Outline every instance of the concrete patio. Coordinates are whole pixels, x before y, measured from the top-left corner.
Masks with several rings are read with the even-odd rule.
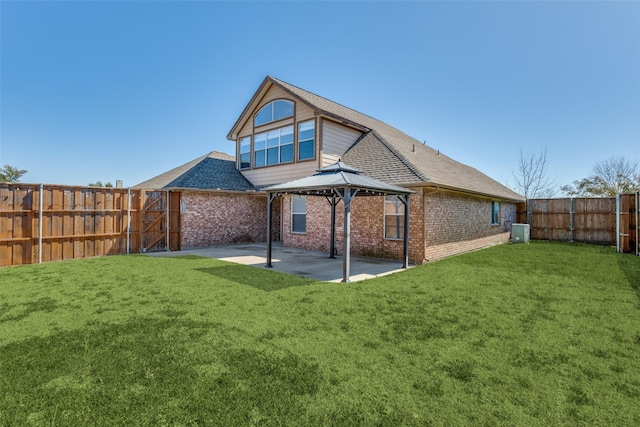
[[[273,270],[289,274],[301,276],[320,281],[335,282],[341,282],[343,275],[343,261],[342,256],[338,256],[334,259],[329,258],[327,253],[310,251],[294,248],[284,247],[280,244],[274,244],[272,257]],[[189,249],[180,251],[147,253],[147,255],[155,257],[167,257],[187,255],[194,255],[219,259],[225,261],[257,267],[266,269],[266,243],[252,243],[248,244],[225,245],[202,248]],[[402,271],[402,262],[351,256],[350,280],[353,282],[381,276]]]

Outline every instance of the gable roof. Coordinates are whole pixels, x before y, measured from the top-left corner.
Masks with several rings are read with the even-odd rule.
[[[227,139],[235,139],[236,132],[249,118],[249,113],[254,109],[261,98],[272,85],[276,85],[314,109],[317,115],[322,115],[360,129],[365,133],[345,154],[342,159],[351,165],[363,170],[365,174],[373,178],[404,186],[419,185],[430,185],[508,200],[525,200],[522,196],[474,168],[463,164],[448,157],[399,130],[381,121],[305,90],[270,76],[267,76],[229,133]]]
[[[193,160],[155,177],[134,186],[132,188],[165,189],[197,189],[239,191],[254,190],[253,185],[236,169],[235,158],[225,153],[214,151],[210,153]]]

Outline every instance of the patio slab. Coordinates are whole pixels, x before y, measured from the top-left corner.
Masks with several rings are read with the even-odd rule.
[[[342,282],[343,256],[338,256],[334,259],[328,257],[328,253],[311,251],[274,244],[272,250],[272,270],[305,277],[316,280],[331,282]],[[192,255],[214,258],[230,262],[247,265],[266,269],[266,243],[252,243],[250,244],[222,245],[204,248],[187,249],[180,251],[147,253],[147,255],[157,257]],[[361,257],[351,256],[350,279],[353,282],[386,275],[404,270],[400,261],[393,261]]]

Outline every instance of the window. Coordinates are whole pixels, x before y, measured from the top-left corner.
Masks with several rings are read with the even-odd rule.
[[[312,120],[298,124],[298,160],[302,160],[313,159],[315,156],[314,142],[315,134],[315,122],[316,121]]]
[[[281,163],[288,163],[293,161],[293,125],[254,135],[254,166],[257,167],[268,165],[273,165]]]
[[[293,102],[284,100],[276,100],[265,105],[254,117],[254,126],[260,126],[274,121],[293,116],[294,112],[294,106]]]
[[[293,196],[292,199],[291,210],[292,213],[291,230],[294,233],[306,233],[306,196]]]
[[[491,224],[494,225],[499,225],[500,221],[499,216],[500,218],[500,207],[499,202],[493,201],[491,203]]]
[[[246,169],[250,167],[251,143],[251,137],[249,136],[240,139],[240,169]]]
[[[405,205],[397,196],[393,195],[385,197],[384,214],[384,227],[385,239],[404,239],[404,223]]]

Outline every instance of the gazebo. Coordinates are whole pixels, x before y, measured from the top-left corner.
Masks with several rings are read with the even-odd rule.
[[[341,199],[344,205],[343,274],[343,282],[349,282],[350,270],[350,227],[351,201],[357,196],[380,196],[395,195],[405,205],[404,214],[403,261],[402,268],[408,268],[409,209],[409,197],[414,191],[362,175],[362,171],[349,166],[342,162],[338,162],[318,170],[314,175],[284,183],[267,187],[262,190],[268,193],[267,218],[267,262],[266,267],[272,268],[272,216],[271,211],[272,203],[276,198],[285,194],[326,197],[331,205],[331,228],[329,257],[333,258],[335,251],[335,236],[336,206]]]

